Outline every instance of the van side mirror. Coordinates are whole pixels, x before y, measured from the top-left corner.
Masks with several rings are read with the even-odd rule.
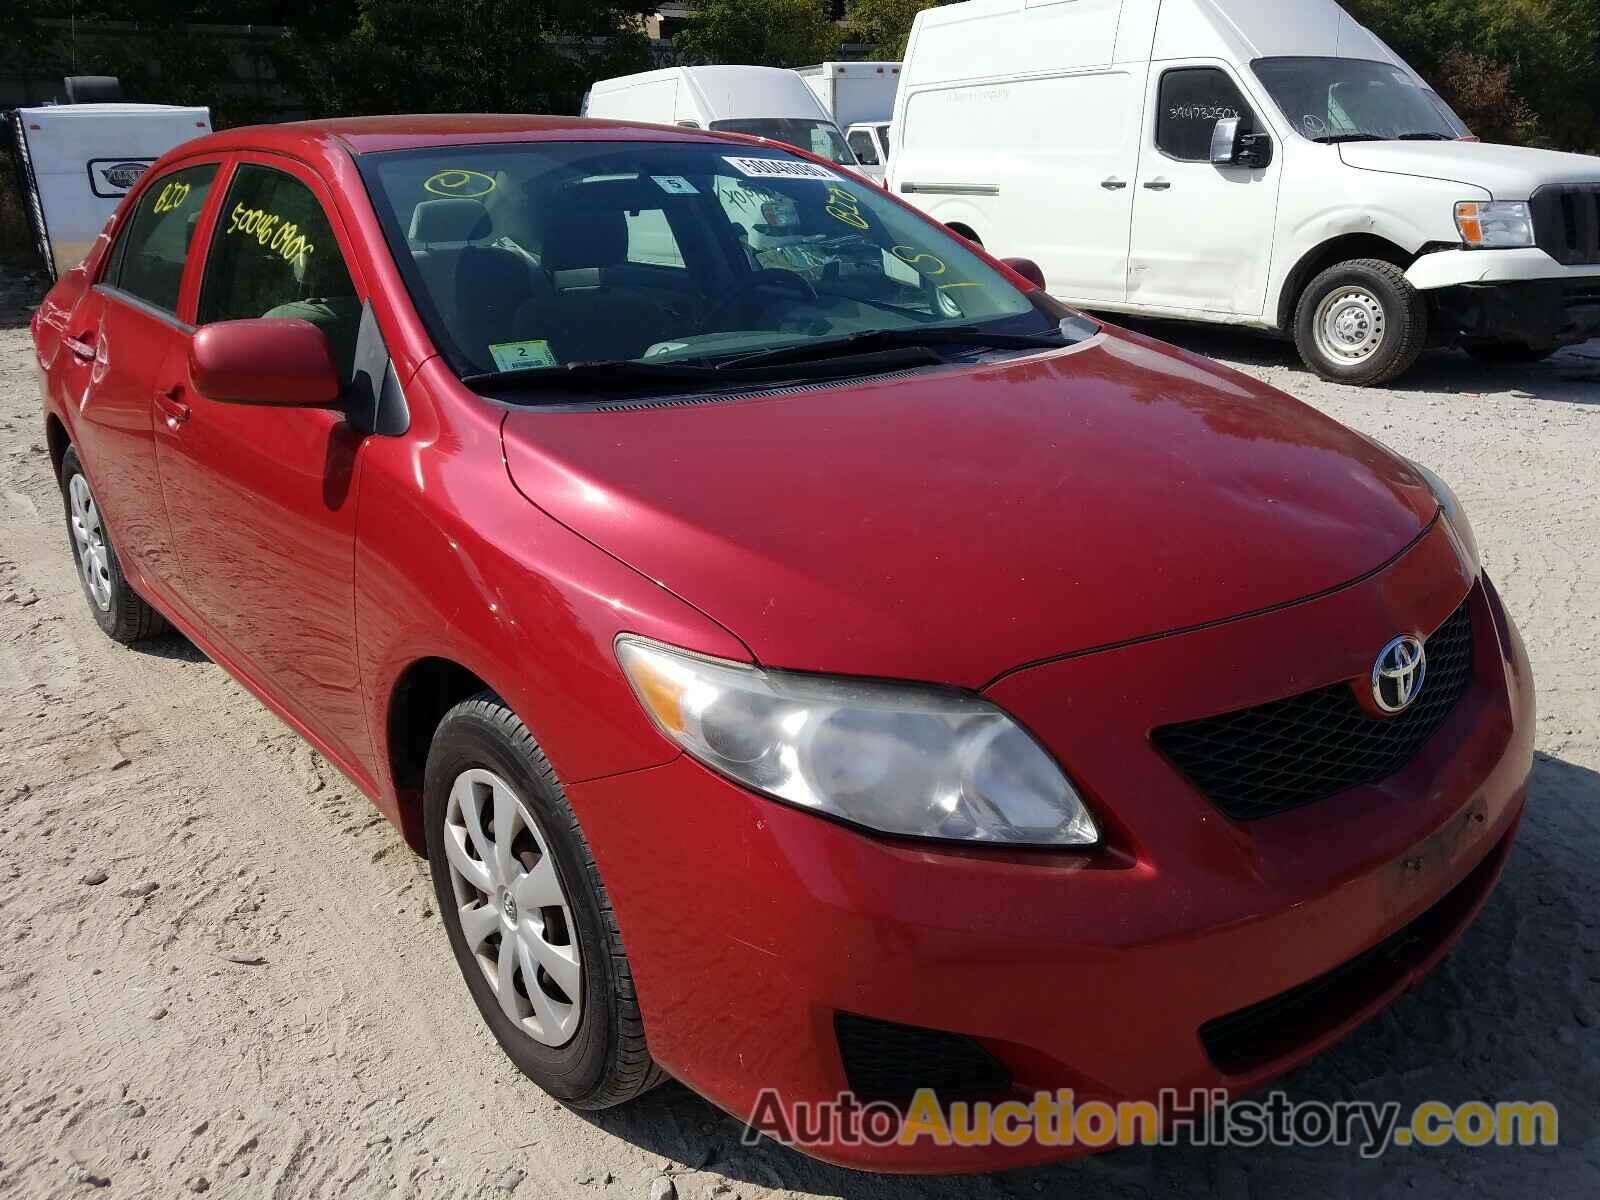
[[[1240,118],[1228,118],[1217,121],[1213,131],[1209,159],[1215,166],[1238,166],[1250,169],[1263,169],[1271,164],[1273,156],[1273,144],[1270,135],[1248,132]]]
[[[309,321],[286,318],[256,318],[213,323],[197,329],[191,341],[188,364],[192,387],[210,400],[226,403],[291,407],[340,408],[341,382],[331,349],[323,331]]]
[[[1004,265],[1042,290],[1046,290],[1046,280],[1042,269],[1032,259],[1017,257],[1001,259]]]

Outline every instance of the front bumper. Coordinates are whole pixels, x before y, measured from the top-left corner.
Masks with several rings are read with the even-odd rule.
[[[1480,342],[1512,343],[1540,349],[1579,344],[1600,335],[1600,274],[1586,285],[1547,280],[1512,283],[1460,285],[1429,293],[1434,302],[1434,332],[1436,340],[1449,344]]]
[[[653,1054],[669,1072],[739,1118],[751,1116],[761,1088],[778,1088],[785,1102],[830,1100],[848,1086],[835,1023],[839,1013],[963,1035],[1002,1063],[1018,1094],[1072,1087],[1082,1101],[1155,1100],[1162,1089],[1253,1088],[1324,1048],[1376,1012],[1442,956],[1491,890],[1523,806],[1532,753],[1534,698],[1525,650],[1487,581],[1472,585],[1475,684],[1411,763],[1383,782],[1247,825],[1229,821],[1150,747],[1149,730],[1207,707],[1220,712],[1362,674],[1397,628],[1434,629],[1470,587],[1439,524],[1409,554],[1380,573],[1330,596],[1233,623],[1067,659],[1009,676],[989,691],[1063,758],[1109,834],[1095,854],[966,850],[879,839],[747,793],[687,759],[569,789],[618,913]],[[1354,961],[1409,926],[1428,932],[1338,1007],[1309,1011],[1249,1066],[1209,1055],[1200,1030]],[[827,1160],[875,1170],[950,1172],[1024,1166],[1071,1153],[1041,1146],[945,1148],[924,1144],[873,1149],[836,1144],[804,1147]]]

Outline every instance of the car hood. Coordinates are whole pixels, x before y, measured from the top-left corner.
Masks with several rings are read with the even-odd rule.
[[[980,687],[1018,665],[1217,621],[1309,597],[1368,574],[1400,553],[1428,526],[1438,508],[1426,485],[1404,461],[1284,394],[1207,360],[1129,334],[1108,332],[1072,350],[981,366],[939,368],[880,380],[805,386],[743,398],[591,411],[513,409],[502,426],[506,463],[519,491],[558,520],[691,603],[735,633],[764,665]]]
[[[1495,200],[1527,200],[1544,184],[1600,183],[1600,157],[1486,143],[1458,142],[1388,142],[1352,142],[1340,146],[1342,160],[1349,166],[1367,170],[1452,181],[1487,190]]]

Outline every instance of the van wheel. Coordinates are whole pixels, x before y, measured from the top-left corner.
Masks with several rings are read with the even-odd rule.
[[[1559,351],[1559,346],[1541,347],[1509,342],[1481,342],[1468,344],[1463,348],[1476,362],[1487,367],[1496,367],[1534,364],[1548,359]]]
[[[497,695],[484,691],[456,705],[442,718],[429,751],[423,791],[428,854],[440,913],[455,957],[479,1011],[505,1053],[522,1072],[554,1097],[578,1109],[602,1109],[633,1099],[666,1078],[649,1054],[630,969],[615,916],[586,840],[552,767],[524,724]]]
[[[1413,367],[1426,343],[1428,319],[1425,296],[1411,285],[1400,268],[1383,260],[1365,259],[1340,263],[1317,276],[1300,297],[1295,318],[1295,341],[1304,363],[1325,380],[1361,386],[1386,383]]]
[[[164,619],[131,588],[122,571],[96,499],[74,449],[68,447],[62,459],[60,478],[71,549],[81,586],[97,624],[111,639],[127,645],[166,632],[169,627]]]

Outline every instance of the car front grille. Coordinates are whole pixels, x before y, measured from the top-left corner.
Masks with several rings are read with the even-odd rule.
[[[1340,683],[1252,708],[1154,730],[1152,739],[1157,748],[1227,815],[1242,822],[1262,818],[1320,801],[1347,789],[1378,781],[1401,769],[1443,724],[1471,684],[1473,635],[1470,598],[1427,640],[1423,688],[1409,710],[1389,719],[1371,715],[1358,703],[1351,684]]]
[[[1557,261],[1566,266],[1600,265],[1600,182],[1589,184],[1545,186],[1533,194],[1531,205],[1537,245]]]

